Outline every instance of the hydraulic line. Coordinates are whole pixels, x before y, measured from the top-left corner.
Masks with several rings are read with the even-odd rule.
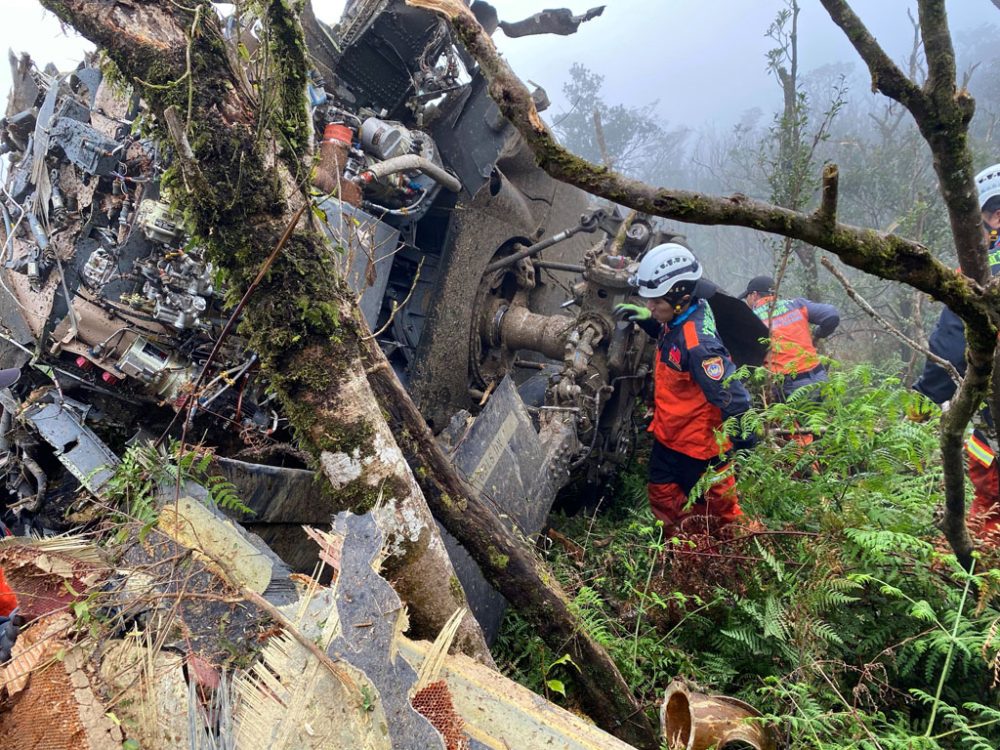
[[[422,156],[415,154],[405,154],[374,164],[359,175],[358,179],[363,183],[368,182],[401,172],[412,171],[419,171],[427,175],[447,189],[456,193],[463,188],[458,178],[448,172],[442,167]]]

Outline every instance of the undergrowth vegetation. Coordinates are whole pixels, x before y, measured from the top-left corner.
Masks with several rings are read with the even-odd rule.
[[[168,447],[149,444],[135,444],[127,449],[115,472],[104,488],[105,495],[124,520],[137,521],[147,525],[153,525],[157,519],[157,495],[173,487],[177,496],[189,490],[185,485],[189,482],[202,485],[208,493],[206,498],[211,505],[235,514],[252,515],[253,511],[240,498],[236,486],[220,475],[209,473],[215,454],[173,441]]]
[[[918,425],[906,415],[928,407],[892,377],[867,365],[844,371],[835,368],[818,404],[800,390],[790,403],[771,405],[745,415],[743,424],[761,429],[766,437],[753,451],[737,457],[738,481],[747,522],[714,537],[694,532],[667,536],[648,511],[642,450],[598,512],[556,519],[547,554],[592,637],[609,650],[634,690],[652,714],[671,680],[681,677],[704,691],[735,696],[757,706],[782,739],[783,747],[868,750],[953,748],[992,750],[1000,746],[998,695],[1000,632],[1000,554],[983,549],[970,576],[958,566],[934,524],[935,509],[943,500],[935,418]],[[560,654],[549,651],[527,623],[508,613],[496,654],[507,674],[558,701],[572,703],[574,666]],[[808,445],[800,435],[809,430],[821,437]]]

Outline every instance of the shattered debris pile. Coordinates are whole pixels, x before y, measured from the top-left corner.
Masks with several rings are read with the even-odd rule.
[[[143,748],[206,747],[384,748],[397,747],[447,748],[532,747],[556,737],[563,748],[629,747],[468,658],[446,654],[456,627],[445,630],[435,645],[405,639],[406,613],[401,600],[378,572],[382,536],[372,516],[341,515],[324,539],[339,547],[340,566],[330,587],[298,574],[284,586],[269,585],[259,600],[247,591],[246,584],[221,572],[230,563],[212,558],[213,550],[179,545],[158,529],[141,538],[138,532],[123,545],[127,555],[112,566],[95,564],[104,554],[85,539],[5,540],[0,548],[6,561],[33,567],[38,560],[59,559],[63,564],[34,569],[42,588],[73,591],[68,603],[30,622],[17,641],[12,660],[0,670],[0,743],[3,747],[120,748],[124,736],[139,739]],[[103,574],[81,582],[70,561]],[[241,545],[241,531],[230,523],[231,545]],[[220,744],[199,744],[210,732]]]

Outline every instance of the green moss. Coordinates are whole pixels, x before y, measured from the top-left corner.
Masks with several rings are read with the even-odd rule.
[[[359,515],[370,511],[379,500],[380,492],[378,486],[374,487],[359,477],[340,488],[333,491],[332,497],[336,513],[345,510]]]
[[[308,82],[308,53],[295,4],[283,0],[267,4],[269,59],[275,67],[279,88],[277,97],[279,105],[271,124],[283,140],[288,163],[297,175],[302,166],[302,157],[308,152],[312,139],[312,122],[304,93]]]
[[[503,554],[493,546],[491,544],[487,549],[488,559],[493,567],[498,570],[505,570],[509,562],[509,556]]]
[[[456,600],[461,602],[465,602],[466,598],[464,590],[458,578],[454,575],[449,578],[449,589]]]

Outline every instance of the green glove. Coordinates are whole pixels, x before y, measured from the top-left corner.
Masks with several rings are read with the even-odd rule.
[[[614,314],[626,320],[637,322],[644,321],[651,319],[651,312],[647,307],[628,303],[620,303],[614,307]]]

